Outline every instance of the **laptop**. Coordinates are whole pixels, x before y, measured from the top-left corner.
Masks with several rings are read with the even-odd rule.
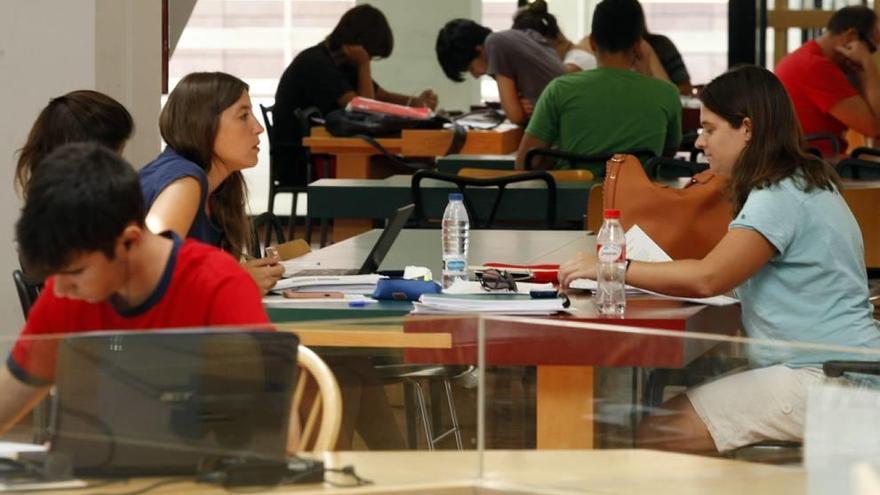
[[[365,260],[359,269],[340,268],[316,269],[308,269],[297,271],[289,276],[293,277],[314,276],[329,276],[348,275],[371,274],[376,272],[401,231],[412,214],[414,207],[413,203],[398,209],[390,219]]]
[[[50,458],[55,462],[68,463],[75,476],[195,475],[201,463],[227,456],[272,460],[284,460],[292,395],[296,381],[298,336],[288,332],[163,330],[146,332],[100,333],[69,337],[60,343],[56,387],[57,394],[52,413]]]

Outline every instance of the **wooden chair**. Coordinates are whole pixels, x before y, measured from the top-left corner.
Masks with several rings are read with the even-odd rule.
[[[299,345],[298,352],[299,375],[294,393],[290,416],[290,425],[287,444],[287,451],[291,455],[306,451],[323,452],[334,450],[341,427],[342,413],[342,401],[339,386],[332,372],[319,356],[305,346]],[[300,413],[305,399],[310,399],[303,422]],[[314,390],[317,389],[314,397],[306,397],[307,389]]]
[[[464,177],[489,179],[494,178],[514,176],[525,172],[526,171],[474,168],[466,168],[459,169],[458,175]],[[572,170],[549,170],[548,173],[554,178],[557,183],[566,182],[573,182],[584,183],[591,182],[595,179],[593,173],[587,170],[578,169]]]

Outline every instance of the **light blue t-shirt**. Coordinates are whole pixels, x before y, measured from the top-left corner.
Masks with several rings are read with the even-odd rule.
[[[840,194],[821,189],[804,192],[796,175],[767,188],[752,191],[740,212],[730,224],[730,228],[750,228],[762,234],[778,250],[769,263],[735,290],[742,303],[742,321],[748,337],[856,347],[880,348],[880,329],[873,319],[865,268],[863,241],[858,224]],[[828,359],[873,359],[869,356],[847,355],[825,351],[753,345],[748,350],[753,365],[762,366],[784,364],[793,367],[818,366]]]

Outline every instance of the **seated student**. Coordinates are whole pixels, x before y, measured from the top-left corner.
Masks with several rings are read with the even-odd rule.
[[[61,145],[69,143],[95,141],[121,154],[126,143],[133,133],[134,127],[132,116],[120,103],[105,94],[90,90],[76,90],[50,100],[48,105],[40,112],[29,133],[25,144],[20,150],[15,172],[15,184],[25,199],[29,181],[37,166],[48,154]]]
[[[16,239],[26,270],[49,277],[0,375],[0,433],[7,431],[47,393],[54,379],[57,341],[46,336],[103,330],[133,330],[226,325],[268,324],[257,286],[232,257],[212,247],[191,240],[183,241],[172,233],[155,235],[144,227],[145,208],[136,172],[116,153],[95,143],[79,143],[62,146],[42,160],[30,181],[26,201],[16,227]]]
[[[526,153],[533,148],[542,148],[555,144],[562,150],[582,154],[590,154],[639,150],[650,150],[657,155],[674,153],[681,139],[681,105],[678,93],[670,83],[652,78],[630,69],[642,55],[642,10],[634,0],[604,0],[597,5],[594,13],[590,38],[599,67],[593,70],[568,74],[556,79],[547,86],[540,98],[520,144],[516,162],[518,168],[523,168]],[[553,164],[531,164],[535,168]]]
[[[575,46],[560,30],[555,16],[549,13],[547,4],[545,0],[537,0],[519,9],[513,19],[513,29],[522,30],[534,30],[543,36],[548,42],[552,43],[558,55],[563,61],[566,72],[574,72],[596,68],[597,64],[594,55],[588,51]]]
[[[494,33],[488,28],[467,19],[455,19],[447,23],[439,32],[436,43],[436,51],[439,63],[448,78],[457,82],[463,81],[462,73],[468,71],[475,79],[487,74],[497,81],[501,107],[510,121],[519,125],[526,123],[540,94],[551,80],[565,72],[565,67],[556,52],[538,32],[530,31],[508,30]]]
[[[818,39],[809,41],[793,52],[785,56],[775,67],[775,72],[790,95],[804,134],[829,133],[843,139],[843,135],[848,127],[868,137],[880,137],[880,72],[873,56],[880,39],[880,25],[875,11],[865,6],[850,6],[838,10],[830,19],[824,32]],[[826,140],[819,140],[810,143],[818,148],[826,158],[834,158],[831,143]],[[842,151],[846,151],[845,142]]]
[[[435,109],[438,102],[436,94],[428,88],[416,96],[393,93],[379,86],[372,78],[371,61],[378,58],[386,58],[391,55],[394,43],[391,28],[382,12],[369,4],[362,4],[348,10],[325,40],[299,53],[282,74],[276,91],[273,115],[276,135],[287,141],[298,142],[302,137],[295,115],[295,110],[315,107],[323,114],[345,107],[350,100],[358,96],[409,106],[425,106]]]
[[[181,80],[171,93],[160,115],[159,128],[167,147],[157,158],[140,170],[141,185],[148,209],[146,224],[153,232],[172,231],[182,237],[192,238],[223,249],[240,259],[249,243],[251,228],[246,212],[246,185],[241,170],[255,166],[258,158],[259,136],[264,130],[254,116],[246,83],[228,73],[191,73]],[[284,269],[274,258],[250,259],[243,263],[263,292],[267,292],[283,274]]]
[[[695,145],[704,151],[713,172],[730,178],[729,191],[736,214],[727,234],[704,259],[629,263],[626,274],[627,284],[677,296],[704,297],[722,294],[734,289],[741,302],[743,329],[753,338],[880,349],[880,330],[872,317],[860,229],[839,191],[839,178],[827,163],[806,153],[801,146],[802,135],[790,100],[781,83],[766,69],[748,66],[722,74],[702,91],[701,121],[703,130]],[[748,348],[752,369],[691,389],[665,403],[663,415],[651,416],[641,423],[638,436],[643,446],[692,451],[725,451],[764,440],[802,440],[807,389],[814,384],[849,381],[825,378],[820,365],[827,359],[860,359],[856,356],[805,349],[785,349],[755,345]],[[558,279],[564,288],[577,278],[596,278],[596,255],[586,251],[561,266]]]

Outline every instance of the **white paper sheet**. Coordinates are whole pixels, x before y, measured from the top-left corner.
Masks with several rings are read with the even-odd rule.
[[[511,294],[511,291],[486,291],[482,286],[479,281],[466,281],[458,279],[451,286],[443,291],[444,294],[464,295],[465,294]],[[517,282],[517,293],[528,295],[532,290],[539,291],[551,291],[555,290],[552,283],[545,283],[541,284],[537,283]]]

